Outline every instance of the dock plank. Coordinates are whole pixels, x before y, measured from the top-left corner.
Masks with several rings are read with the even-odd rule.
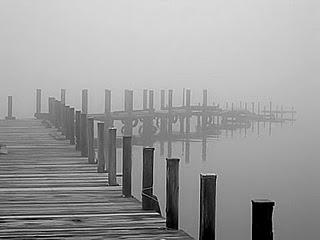
[[[133,198],[123,198],[121,194],[121,186],[108,186],[108,178],[106,173],[97,173],[95,164],[88,164],[87,158],[83,158],[66,140],[57,140],[52,136],[60,134],[53,128],[46,128],[42,125],[40,120],[29,119],[25,120],[6,121],[0,120],[0,143],[5,143],[8,147],[9,155],[0,155],[0,239],[118,239],[193,239],[182,231],[169,230],[165,228],[165,219],[153,211],[142,211],[140,202]],[[121,174],[117,174],[119,183],[121,184]]]

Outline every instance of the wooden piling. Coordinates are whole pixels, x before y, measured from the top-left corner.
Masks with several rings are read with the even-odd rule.
[[[104,127],[104,122],[99,122],[98,125],[98,159],[97,172],[100,173],[104,172],[105,170],[105,160],[104,151],[105,153],[104,146],[105,148],[104,138],[105,134],[103,133],[105,132]]]
[[[160,109],[163,110],[165,109],[165,91],[163,88],[160,93]]]
[[[108,178],[109,184],[110,186],[114,186],[117,185],[116,176],[116,128],[111,128],[109,129],[108,146]]]
[[[12,96],[8,96],[8,107],[7,111],[8,109],[8,114],[6,118],[4,119],[9,120],[14,120],[15,118],[12,113],[13,105]]]
[[[41,89],[37,89],[36,92],[36,112],[37,114],[41,113]]]
[[[125,90],[125,104],[124,108],[125,112],[126,112],[130,115],[133,113],[133,91],[131,90]],[[133,135],[132,134],[133,129],[132,126],[132,117],[130,116],[124,122],[124,129],[123,134],[129,136]]]
[[[148,90],[147,89],[143,89],[143,110],[147,110],[148,109],[147,104],[148,98],[147,100],[148,96]]]
[[[167,158],[166,185],[166,227],[170,229],[178,229],[179,217],[179,163],[180,159],[174,158]]]
[[[94,142],[94,118],[88,118],[87,126],[88,134],[88,163],[92,164],[95,163]]]
[[[80,124],[80,140],[81,148],[80,146],[81,152],[81,156],[84,157],[88,157],[88,146],[87,129],[87,114],[83,113],[81,113]]]
[[[168,98],[168,132],[169,138],[172,134],[172,130],[173,118],[172,114],[173,100],[173,90],[170,89],[169,91]]]
[[[61,89],[61,103],[64,104],[66,103],[66,89]]]
[[[142,192],[142,209],[145,210],[153,210],[153,202],[154,200],[152,199],[153,193],[153,170],[154,152],[154,148],[152,148],[146,147],[148,148],[143,148],[143,171]]]
[[[69,109],[70,111],[70,106],[65,106],[65,135],[67,140],[70,140],[71,131],[70,130],[70,119],[69,121],[70,116]]]
[[[75,127],[75,131],[76,145],[76,150],[79,151],[80,149],[81,144],[80,141],[81,143],[80,132],[80,123],[81,115],[81,111],[76,111]]]
[[[149,90],[149,112],[154,112],[155,108],[154,110],[154,92],[153,90]]]
[[[273,210],[275,203],[275,202],[268,200],[252,200],[252,240],[273,240],[273,225],[272,220]]]
[[[75,129],[74,114],[74,110],[75,110],[72,106],[72,109],[71,107],[69,111],[70,117],[69,116],[70,124],[70,144],[73,145],[75,144]]]
[[[82,92],[82,112],[83,114],[87,114],[88,112],[88,89],[83,89]]]
[[[125,197],[132,197],[131,188],[132,175],[131,177],[132,169],[132,137],[130,136],[123,136],[123,169],[122,174],[123,178],[122,183],[122,195]]]
[[[217,176],[213,174],[200,174],[200,223],[199,240],[206,240],[208,239],[215,240],[215,226],[216,204],[216,182]]]

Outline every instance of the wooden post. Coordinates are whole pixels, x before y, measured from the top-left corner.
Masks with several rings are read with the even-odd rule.
[[[71,131],[70,130],[70,122],[69,117],[70,119],[70,114],[69,112],[70,106],[65,106],[65,135],[67,140],[70,140]]]
[[[80,138],[81,148],[80,146],[81,152],[81,156],[84,157],[88,157],[88,146],[87,129],[87,114],[83,113],[81,113],[80,124]]]
[[[199,240],[204,240],[208,239],[215,240],[215,226],[216,204],[216,182],[217,176],[213,174],[200,174],[200,225]]]
[[[74,108],[70,108],[69,110],[70,118],[69,117],[70,121],[70,144],[73,145],[75,144],[75,132],[74,117]]]
[[[273,240],[273,225],[272,221],[273,209],[275,202],[268,200],[252,200],[252,240]]]
[[[124,109],[126,113],[130,115],[129,116],[124,122],[125,123],[124,130],[123,134],[129,136],[133,135],[132,134],[133,129],[132,126],[132,115],[131,117],[133,110],[133,91],[131,90],[125,90],[125,104]]]
[[[172,133],[173,116],[172,115],[173,99],[173,90],[170,89],[169,91],[168,98],[168,136],[171,137]]]
[[[154,152],[154,148],[147,147],[149,148],[143,148],[143,172],[142,193],[142,209],[145,210],[153,210],[153,202],[154,200],[152,199],[153,193],[153,170]]]
[[[112,126],[111,108],[111,90],[105,89],[105,122],[104,120],[105,133],[106,133],[108,128]]]
[[[147,106],[148,90],[147,89],[143,89],[143,110],[147,110],[148,107]]]
[[[12,100],[12,96],[8,96],[8,116],[4,119],[9,120],[14,120],[15,118],[14,116],[13,118],[12,111],[12,107],[13,109],[12,104],[13,106]]]
[[[182,105],[184,108],[185,104],[185,90],[187,89],[183,88],[183,92],[182,101]]]
[[[88,118],[87,126],[88,134],[88,163],[95,163],[94,152],[94,118]]]
[[[75,131],[76,143],[76,150],[79,151],[80,149],[81,143],[79,142],[81,142],[80,138],[81,140],[80,135],[80,121],[81,111],[76,111],[75,127]]]
[[[66,103],[66,90],[65,89],[61,89],[61,103],[64,104]]]
[[[163,110],[165,109],[165,91],[166,90],[162,89],[160,95],[160,109]]]
[[[37,89],[36,92],[36,112],[37,114],[41,113],[41,89]]]
[[[82,113],[87,114],[88,112],[88,89],[83,89],[82,92]]]
[[[105,164],[104,147],[105,146],[104,139],[104,122],[99,122],[98,125],[98,159],[97,172],[100,173],[105,172]]]
[[[186,107],[188,112],[186,118],[186,135],[189,136],[190,130],[190,107],[191,93],[190,89],[187,89],[186,92]]]
[[[116,176],[116,128],[111,128],[109,129],[108,146],[108,178],[109,184],[110,186],[114,186],[117,185]]]
[[[154,112],[154,91],[153,90],[149,90],[149,112]]]
[[[131,189],[131,183],[132,177],[131,179],[132,167],[132,137],[130,136],[123,136],[123,170],[122,177],[123,175],[122,191],[122,195],[125,197],[130,197],[132,196]]]
[[[179,163],[180,159],[172,158],[171,159],[167,158],[167,162],[166,183],[166,227],[172,229],[178,229],[179,209]]]
[[[206,107],[207,107],[207,89],[203,89],[203,105],[201,106]]]

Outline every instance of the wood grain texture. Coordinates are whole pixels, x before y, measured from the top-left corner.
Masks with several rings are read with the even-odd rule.
[[[121,186],[108,186],[108,178],[107,173],[96,173],[96,165],[88,164],[87,158],[83,157],[65,140],[58,140],[54,137],[59,135],[56,129],[43,127],[40,120],[30,120],[0,121],[0,142],[8,145],[9,155],[0,155],[0,239],[193,239],[182,231],[170,230],[165,229],[165,220],[158,213],[142,210],[140,202],[133,198],[122,198]],[[117,182],[121,183],[121,174],[117,174]]]

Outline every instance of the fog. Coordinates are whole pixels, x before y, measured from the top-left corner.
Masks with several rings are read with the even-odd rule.
[[[175,104],[181,101],[182,88],[192,88],[192,102],[200,102],[202,89],[208,89],[210,102],[214,101],[218,103],[248,101],[274,102],[289,107],[294,106],[298,112],[299,132],[293,136],[303,141],[289,146],[300,146],[307,151],[304,156],[312,160],[320,159],[316,147],[320,131],[317,126],[320,115],[318,110],[320,82],[319,60],[320,56],[320,2],[315,0],[266,0],[262,1],[250,0],[243,1],[235,0],[196,1],[192,0],[139,0],[135,1],[123,0],[100,1],[96,0],[0,0],[0,119],[5,117],[7,109],[7,95],[13,95],[14,107],[14,115],[18,117],[32,117],[35,110],[35,88],[43,88],[43,111],[47,110],[47,96],[59,97],[61,87],[67,89],[67,103],[80,108],[81,89],[89,88],[89,112],[103,112],[103,96],[105,87],[113,91],[113,108],[123,108],[123,90],[127,88],[135,90],[135,107],[141,106],[142,88],[175,90]],[[310,223],[306,219],[304,225]]]

